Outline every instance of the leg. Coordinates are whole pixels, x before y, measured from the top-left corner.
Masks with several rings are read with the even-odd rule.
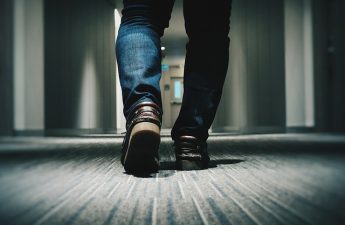
[[[186,56],[184,76],[184,91],[182,107],[171,133],[173,140],[183,135],[188,135],[193,136],[202,141],[206,141],[208,137],[208,130],[212,123],[221,97],[223,84],[227,73],[229,54],[229,46],[230,40],[228,36],[230,26],[231,0],[215,0],[211,2],[204,0],[199,0],[197,8],[194,1],[188,0],[184,0],[184,12],[186,31],[189,37],[189,41],[186,47],[187,52]]]
[[[122,12],[123,15],[116,44],[116,53],[119,69],[120,82],[122,90],[124,107],[123,111],[126,118],[128,118],[129,114],[138,103],[146,101],[156,103],[162,109],[161,95],[159,83],[161,76],[161,61],[160,38],[163,34],[165,28],[169,26],[169,21],[174,0],[123,0],[124,8]]]
[[[126,135],[123,142],[121,161],[126,171],[130,173],[139,173],[154,172],[158,170],[159,166],[159,158],[158,153],[160,141],[160,133],[162,110],[161,94],[159,84],[161,76],[161,65],[160,38],[163,34],[164,30],[168,25],[174,0],[124,0],[124,6],[123,15],[116,44],[116,52],[119,69],[120,82],[122,90],[124,107],[123,111],[126,118]]]

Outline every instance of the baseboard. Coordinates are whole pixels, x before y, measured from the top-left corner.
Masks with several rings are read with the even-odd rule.
[[[119,137],[124,136],[123,129],[118,130],[114,129],[49,129],[45,130],[17,130],[13,132],[14,136],[46,136],[69,137],[96,137],[100,136],[105,137]],[[209,132],[210,136],[236,135],[249,134],[261,134],[284,133],[311,133],[316,132],[314,127],[273,127],[260,127],[242,128],[226,126],[224,127],[219,127],[210,129]],[[161,137],[166,137],[170,136],[170,129],[162,129]]]
[[[122,130],[110,129],[49,129],[45,130],[45,136],[59,136],[59,137],[63,136],[74,137],[72,136],[81,137],[100,136],[121,136],[123,131]]]
[[[287,133],[311,133],[316,132],[315,127],[299,127],[295,126],[297,127],[293,126],[295,127],[287,127],[286,130]]]
[[[45,136],[45,131],[43,130],[16,130],[13,132],[13,136],[37,136],[42,137],[40,136]]]
[[[215,133],[219,133],[236,135],[245,134],[253,134],[280,133],[286,133],[286,128],[284,127],[270,126],[264,127],[266,126],[258,127],[244,127],[238,128],[240,127],[234,127],[226,126],[224,127],[212,128],[212,132]]]

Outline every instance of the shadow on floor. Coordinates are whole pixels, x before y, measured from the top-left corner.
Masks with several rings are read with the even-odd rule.
[[[235,164],[239,163],[244,162],[244,160],[238,159],[219,159],[215,160],[211,160],[209,166],[209,168],[215,168],[219,165],[224,165]],[[165,161],[160,163],[160,170],[175,170],[175,162],[171,161]]]
[[[162,161],[164,162],[160,162],[160,170],[159,176],[160,178],[164,178],[172,176],[175,174],[175,170],[176,170],[174,161]],[[240,163],[245,161],[244,160],[238,159],[220,159],[218,160],[211,160],[208,168],[215,168],[219,165],[227,165]],[[123,174],[132,175],[139,178],[154,178],[156,177],[156,173],[133,173],[129,174],[125,172]]]

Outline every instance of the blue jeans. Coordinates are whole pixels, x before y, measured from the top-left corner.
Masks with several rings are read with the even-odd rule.
[[[191,135],[206,141],[209,135],[208,131],[214,119],[220,100],[228,66],[230,40],[228,36],[230,28],[231,0],[215,0],[211,1],[203,0],[194,1],[190,0],[184,0],[183,8],[185,21],[185,27],[189,40],[186,46],[186,55],[184,73],[184,93],[180,113],[171,131],[171,135],[173,140],[182,135]],[[168,27],[174,0],[123,0],[124,6],[122,19],[116,44],[116,53],[119,69],[120,82],[122,90],[124,107],[123,112],[126,118],[134,107],[141,102],[147,101],[154,102],[162,109],[161,91],[159,84],[161,76],[161,49],[160,39],[164,33],[164,29]]]

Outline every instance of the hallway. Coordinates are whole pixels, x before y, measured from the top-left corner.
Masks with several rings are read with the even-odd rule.
[[[302,134],[275,134],[269,135],[223,136],[214,135],[209,138],[209,147],[212,163],[211,168],[201,171],[174,171],[174,156],[171,146],[172,142],[168,136],[163,136],[161,147],[161,171],[149,177],[136,177],[125,174],[119,161],[122,138],[110,136],[67,138],[39,137],[0,137],[0,224],[8,225],[75,224],[153,224],[278,224],[345,224],[345,217],[343,213],[345,196],[344,190],[345,180],[345,135]]]
[[[122,67],[115,51],[124,10],[123,0],[64,0],[56,1],[34,0],[1,0],[0,8],[0,61],[0,225],[38,225],[183,224],[226,224],[285,225],[316,224],[345,225],[345,75],[345,0],[258,0],[232,1],[230,23],[230,47],[218,45],[221,30],[216,26],[206,29],[208,22],[216,18],[211,12],[219,12],[211,7],[218,5],[215,1],[206,6],[204,1],[195,5],[195,12],[200,14],[200,41],[191,41],[186,33],[183,0],[175,0],[169,25],[159,43],[153,47],[155,70],[149,64],[142,67],[155,78],[157,87],[158,77],[161,97],[156,89],[155,99],[162,99],[162,117],[161,171],[149,177],[125,175],[120,159],[123,136],[127,122],[123,114],[124,90],[120,80]],[[210,168],[200,171],[176,171],[174,167],[175,158],[170,133],[189,90],[219,93],[215,88],[206,88],[224,72],[226,64],[227,71],[219,104],[201,95],[194,95],[191,102],[218,106],[216,114],[200,107],[187,106],[197,121],[212,121],[208,143],[211,160]],[[191,71],[186,55],[192,42],[199,43],[193,55],[201,59]],[[193,88],[185,80],[186,74],[211,77]],[[134,58],[128,57],[129,63],[135,65],[125,80],[136,77],[134,67],[141,68]],[[146,96],[153,96],[148,85],[143,81],[140,90]],[[227,60],[217,59],[214,48],[219,48]],[[146,60],[147,48],[143,49],[138,57]],[[219,66],[208,65],[207,61],[222,62]],[[131,52],[132,44],[121,46]],[[198,115],[213,114],[205,119]]]

